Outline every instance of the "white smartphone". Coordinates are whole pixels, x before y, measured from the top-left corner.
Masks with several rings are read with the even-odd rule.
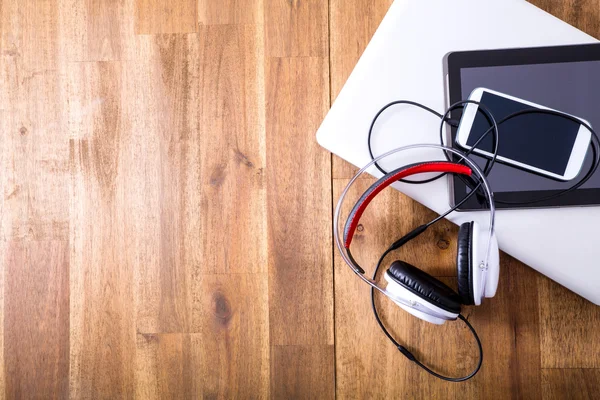
[[[580,173],[591,139],[591,131],[584,126],[568,119],[548,114],[524,114],[502,124],[499,128],[499,136],[497,161],[558,180],[567,181],[574,179]],[[484,104],[490,111],[497,121],[517,111],[533,108],[544,109],[549,108],[522,99],[485,88],[477,88],[470,94],[469,99]],[[478,111],[479,105],[469,103],[464,109],[457,132],[456,143],[464,149],[470,150],[490,125],[483,113]],[[491,131],[472,152],[488,158],[493,157],[493,135]],[[583,118],[574,117],[588,124]]]

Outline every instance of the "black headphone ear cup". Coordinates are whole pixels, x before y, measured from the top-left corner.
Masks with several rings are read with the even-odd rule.
[[[394,261],[387,271],[390,277],[397,283],[419,297],[436,306],[449,312],[460,314],[461,306],[459,295],[451,288],[442,282],[432,276],[410,264],[403,261]]]
[[[462,304],[467,305],[474,305],[473,284],[473,228],[473,222],[462,223],[459,229],[458,235],[457,264],[458,291]]]

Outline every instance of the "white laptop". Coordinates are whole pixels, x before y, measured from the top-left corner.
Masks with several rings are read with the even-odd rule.
[[[317,133],[317,140],[323,147],[360,168],[370,161],[366,141],[369,125],[375,113],[388,102],[400,99],[417,101],[440,111],[445,110],[443,68],[442,58],[450,51],[593,43],[595,39],[523,0],[396,0],[391,7],[322,124]],[[600,242],[598,238],[600,207],[573,207],[548,209],[502,210],[497,212],[496,233],[502,250],[594,303],[600,305]],[[414,143],[439,143],[439,120],[420,110],[405,107],[399,112],[388,113],[378,124],[380,131],[387,133],[374,137],[373,144],[375,153]],[[449,208],[448,181],[441,179],[428,185],[405,185],[396,183],[395,187],[434,211],[441,213]],[[456,212],[448,217],[457,224],[470,220],[486,223],[487,212]]]

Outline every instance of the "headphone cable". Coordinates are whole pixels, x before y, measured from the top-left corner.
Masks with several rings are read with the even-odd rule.
[[[371,300],[372,310],[379,326],[383,332],[399,351],[408,359],[430,374],[442,380],[453,382],[460,382],[465,381],[475,376],[480,369],[483,361],[483,351],[481,342],[475,330],[465,317],[461,314],[458,314],[458,319],[460,319],[464,322],[471,332],[477,343],[479,351],[479,358],[476,368],[469,374],[462,377],[448,377],[440,374],[434,371],[425,365],[420,361],[405,347],[398,342],[394,338],[384,325],[378,313],[375,301],[375,291],[371,286]],[[374,281],[382,263],[385,258],[394,248],[390,246],[383,254],[378,261],[372,278]]]
[[[506,200],[495,199],[495,203],[517,206],[525,206],[552,200],[572,192],[584,185],[594,174],[600,165],[600,138],[593,128],[587,123],[573,116],[559,111],[544,109],[533,108],[521,110],[508,115],[496,122],[489,108],[479,102],[471,100],[464,100],[453,104],[442,114],[430,108],[419,103],[407,100],[397,100],[389,103],[382,107],[372,119],[367,136],[367,146],[371,159],[375,158],[372,149],[372,136],[375,125],[382,113],[392,106],[405,104],[418,107],[440,118],[440,126],[439,130],[440,142],[443,146],[443,127],[446,122],[452,127],[457,128],[460,120],[453,119],[451,113],[458,108],[463,108],[470,104],[478,105],[477,113],[481,111],[491,125],[465,153],[467,156],[471,154],[488,134],[492,133],[494,151],[491,158],[487,159],[483,171],[486,176],[491,172],[497,157],[499,136],[498,126],[518,116],[529,114],[541,114],[552,115],[563,118],[582,125],[591,132],[590,146],[592,151],[592,162],[588,171],[579,181],[565,189],[554,191],[550,195],[527,201],[519,201],[515,202]],[[480,183],[474,186],[463,177],[458,177],[471,191],[460,202],[452,207],[444,216],[456,210],[470,198],[474,192],[479,193],[481,187]],[[437,180],[447,174],[443,173],[422,181],[398,180],[402,182],[416,184],[424,184]],[[378,170],[384,174],[388,173],[376,161],[375,165]],[[449,161],[454,160],[444,151],[445,158]]]

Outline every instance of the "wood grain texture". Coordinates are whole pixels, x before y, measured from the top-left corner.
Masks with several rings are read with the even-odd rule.
[[[69,371],[69,211],[68,207],[69,159],[68,137],[66,133],[63,98],[63,79],[59,72],[61,63],[59,47],[58,20],[55,1],[46,1],[35,6],[16,1],[3,1],[0,8],[0,139],[2,146],[0,157],[3,172],[0,179],[0,186],[2,269],[1,289],[2,295],[2,371],[0,375],[0,393],[2,398],[29,398],[35,395],[47,398],[64,398],[68,395]]]
[[[196,35],[144,36],[137,51],[140,61],[135,61],[135,73],[130,79],[137,98],[143,100],[135,103],[134,114],[145,118],[136,118],[132,123],[133,164],[137,166],[126,171],[128,195],[134,208],[132,216],[135,259],[136,303],[136,333],[162,333],[195,332],[193,324],[193,301],[194,283],[192,276],[198,268],[199,252],[196,247],[200,237],[198,226],[199,214],[197,205],[200,200],[198,115],[199,71],[199,47]],[[154,82],[151,88],[146,82]]]
[[[70,313],[71,323],[70,396],[90,398],[99,392],[108,397],[132,397],[134,392],[135,315],[134,310],[134,233],[135,219],[125,177],[132,160],[130,117],[123,100],[130,89],[127,71],[120,62],[84,63],[74,65],[71,72],[72,82],[85,83],[81,85],[72,84],[72,95],[85,104],[91,99],[99,99],[99,106],[86,115],[78,129],[71,132],[74,137],[70,142],[72,177],[70,202],[71,224],[71,265],[70,284],[71,290]]]
[[[564,288],[547,278],[540,276],[540,307],[539,311],[541,324],[541,360],[543,368],[600,368],[600,358],[591,355],[600,354],[600,336],[598,332],[600,325],[600,308]]]
[[[0,245],[0,260],[2,261],[0,265],[0,350],[0,365],[3,365],[0,369],[0,399],[6,399],[6,374],[5,351],[5,347],[4,343],[6,334],[4,321],[5,321],[6,310],[5,305],[5,280],[7,265],[10,260],[7,256],[7,249],[9,246],[7,242],[1,240]],[[17,380],[21,380],[21,377],[16,377]],[[17,312],[19,310],[15,310],[13,313]],[[68,343],[67,345],[67,352],[68,350]]]
[[[135,52],[137,61],[128,64],[134,73],[128,78],[138,101],[134,102],[131,134],[132,166],[125,175],[128,198],[132,206],[129,222],[132,241],[131,250],[134,268],[135,348],[127,350],[135,353],[135,395],[139,398],[196,398],[202,387],[195,377],[199,370],[200,345],[194,333],[201,329],[194,323],[198,302],[196,293],[200,284],[193,278],[197,273],[200,255],[197,246],[200,235],[198,227],[199,175],[198,95],[199,91],[199,44],[195,34],[170,35],[144,36],[139,41]]]
[[[61,50],[61,54],[66,61],[112,61],[132,59],[137,38],[134,33],[136,13],[135,0],[56,0],[58,8],[59,28],[59,39],[58,44]]]
[[[327,108],[328,95],[325,60],[321,58],[275,58],[268,60],[267,85],[267,193],[269,249],[269,320],[271,345],[295,345],[300,347],[288,353],[299,355],[316,352],[308,357],[317,364],[322,365],[329,374],[313,376],[310,386],[298,385],[290,387],[300,390],[292,396],[306,397],[310,394],[309,387],[320,387],[315,397],[327,396],[333,383],[333,370],[325,366],[333,361],[330,350],[333,346],[332,262],[330,229],[331,219],[330,157],[314,141],[305,139],[313,135]],[[273,375],[280,365],[271,363],[272,392],[291,394],[285,374]],[[303,357],[288,358],[288,366],[302,371]]]
[[[501,273],[498,291],[493,299],[485,299],[481,307],[472,308],[472,319],[478,322],[478,328],[484,347],[485,360],[479,378],[481,398],[491,398],[510,394],[510,398],[538,398],[540,391],[540,323],[536,312],[539,308],[538,280],[539,276],[536,272],[502,252],[501,257]]]
[[[196,0],[136,0],[136,34],[182,33],[196,32],[197,27],[196,14]]]
[[[313,141],[307,141],[305,137],[315,131],[327,108],[327,91],[324,60],[319,58],[287,58],[269,60],[267,80],[267,172],[269,251],[270,340],[272,345],[313,344],[333,344],[332,319],[332,293],[330,215],[331,200],[329,167],[329,156]],[[303,115],[302,124],[295,122],[299,114]]]
[[[369,291],[342,263],[333,246],[331,232],[333,205],[355,168],[321,150],[313,135],[392,1],[246,0],[47,0],[35,2],[4,0],[0,7],[0,253],[0,398],[435,398],[595,398],[600,380],[599,309],[508,256],[503,256],[499,293],[494,299],[463,311],[481,335],[486,357],[478,377],[460,386],[435,380],[405,360],[381,333],[370,314]],[[437,327],[417,320],[383,298],[377,298],[384,320],[395,335],[435,368],[451,375],[468,371],[477,359],[468,329],[456,322]],[[432,212],[393,190],[387,190],[368,208],[354,242],[356,258],[369,266],[392,239],[435,216]],[[445,220],[387,259],[404,259],[455,287],[456,227]],[[593,35],[599,36],[600,8],[596,0],[533,2]],[[350,192],[355,196],[371,182],[366,177]]]
[[[0,6],[0,47],[2,56],[8,56],[19,63],[19,73],[31,72],[35,71],[39,73],[45,69],[54,69],[58,60],[58,49],[59,41],[58,32],[59,24],[57,12],[57,0],[45,1],[35,5],[23,3],[18,0],[4,0]]]
[[[267,282],[262,274],[214,274],[202,277],[202,301],[203,319],[200,356],[201,365],[199,381],[202,385],[202,396],[208,398],[246,398],[253,397],[266,398],[269,394],[269,382],[273,375],[269,373],[268,318]]]
[[[264,93],[264,44],[262,28],[252,25],[209,25],[200,27],[199,35],[201,64],[200,79],[200,133],[204,141],[200,146],[200,201],[197,206],[203,215],[199,220],[201,236],[199,243],[199,286],[194,290],[200,304],[195,308],[201,316],[194,325],[198,324],[202,336],[201,351],[202,371],[215,371],[201,374],[202,396],[209,398],[229,398],[268,397],[269,384],[268,283],[266,215]]]
[[[306,346],[298,346],[276,345],[271,347],[271,388],[270,397],[276,399],[300,398],[305,399],[320,399],[333,398],[335,385],[334,374],[334,351],[333,346],[326,345]]]
[[[266,55],[273,57],[328,57],[328,3],[320,0],[263,0],[264,4],[266,48]]]
[[[137,360],[135,397],[141,399],[185,399],[196,398],[200,397],[198,374],[201,370],[198,355],[199,337],[195,334],[137,334],[136,341],[136,356]]]
[[[4,390],[6,398],[31,398],[33,393],[40,398],[62,399],[68,397],[69,381],[69,267],[68,243],[60,241],[14,241],[8,242],[4,254],[4,261],[6,266],[4,286],[4,307],[6,311],[4,315],[4,371],[5,375]]]
[[[598,394],[600,391],[600,370],[596,369],[584,369],[574,368],[572,369],[545,369],[542,373],[542,398],[545,400],[572,400],[589,400],[598,398]]]
[[[69,217],[68,210],[63,203],[68,193],[68,147],[61,100],[60,80],[55,74],[44,72],[23,74],[25,66],[20,65],[20,60],[15,59],[14,63],[10,61],[3,65],[8,88],[5,119],[2,123],[3,127],[2,134],[3,149],[0,161],[5,172],[2,176],[3,195],[0,201],[4,210],[11,210],[2,214],[1,238],[30,239],[42,240],[51,239],[63,240],[68,238]]]
[[[0,10],[0,34],[2,39],[0,47],[0,95],[2,115],[0,138],[2,145],[0,156],[3,174],[1,178],[2,190],[0,205],[2,209],[0,234],[3,239],[13,239],[66,240],[68,236],[69,217],[64,202],[68,193],[69,167],[62,90],[62,80],[57,71],[60,64],[57,41],[57,16],[53,1],[40,4],[39,12],[24,12],[22,3],[15,1],[3,1]]]
[[[240,24],[261,24],[263,20],[263,0],[222,0],[218,1],[210,0],[197,0],[198,6],[198,23],[201,25]]]
[[[263,44],[262,31],[252,26],[218,25],[202,27],[200,32],[201,60],[203,67],[200,78],[201,82],[200,127],[202,133],[210,134],[211,139],[200,147],[200,166],[202,187],[200,207],[206,215],[200,221],[203,234],[200,250],[206,263],[203,269],[204,273],[258,273],[267,271],[266,258],[266,196],[264,172],[266,160],[265,152]],[[233,246],[222,245],[227,243]]]
[[[317,1],[302,1],[264,0],[264,18],[266,69],[265,79],[266,127],[268,250],[269,280],[269,336],[271,348],[270,378],[271,395],[277,398],[331,398],[334,392],[333,343],[333,308],[331,234],[331,195],[330,156],[314,142],[314,133],[329,107],[328,54],[327,26],[328,16],[327,2]],[[284,358],[286,371],[280,371]],[[307,369],[307,361],[314,367]]]

